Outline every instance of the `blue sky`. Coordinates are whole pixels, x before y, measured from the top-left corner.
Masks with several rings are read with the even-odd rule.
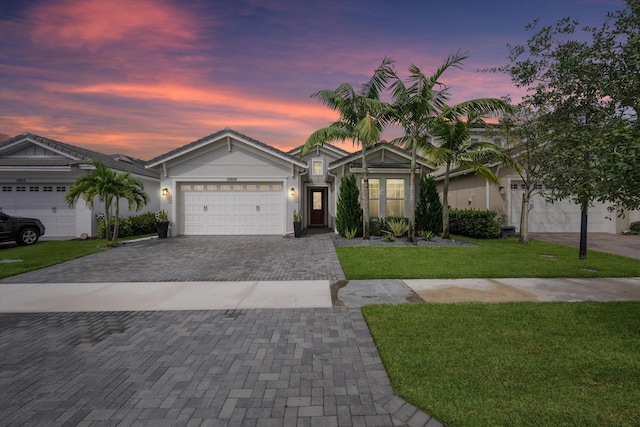
[[[452,102],[474,98],[519,95],[506,76],[476,72],[481,68],[505,64],[508,44],[523,43],[529,35],[523,27],[538,17],[542,24],[551,24],[568,15],[590,25],[601,23],[606,13],[625,6],[623,0],[577,0],[395,1],[249,1],[110,0],[1,0],[0,26],[4,31],[0,43],[0,134],[8,138],[26,131],[106,153],[122,152],[145,160],[227,127],[284,150],[303,144],[310,133],[335,119],[335,114],[309,96],[319,89],[333,89],[344,82],[356,85],[366,80],[385,55],[394,59],[400,76],[413,62],[430,75],[448,55],[461,49],[470,55],[462,70],[450,70],[442,80],[451,87]],[[392,136],[398,130],[389,130],[384,136]]]

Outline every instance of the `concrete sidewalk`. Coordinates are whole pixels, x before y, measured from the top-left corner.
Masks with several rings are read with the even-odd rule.
[[[320,308],[332,306],[329,281],[324,280],[303,281],[175,282],[51,283],[0,283],[0,312],[60,312],[111,311],[150,311],[195,310],[244,309],[263,308]]]
[[[326,280],[292,281],[200,282],[66,283],[0,283],[0,312],[88,312],[259,309],[325,308],[335,306],[359,307],[369,304],[396,304],[422,301],[447,303],[464,302],[557,301],[597,301],[640,300],[640,278],[555,278],[545,279],[508,278],[504,279],[426,279],[404,280],[363,280],[341,281],[332,285]]]

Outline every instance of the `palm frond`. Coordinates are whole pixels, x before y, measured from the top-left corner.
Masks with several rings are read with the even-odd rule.
[[[343,141],[353,138],[353,130],[348,128],[343,122],[335,122],[331,125],[317,130],[310,135],[304,144],[300,153],[300,157],[302,158],[314,148],[317,146],[322,146],[326,143],[333,141]]]
[[[363,146],[370,147],[376,144],[380,139],[381,132],[381,128],[379,124],[375,118],[367,114],[364,118],[359,121],[354,128],[354,134]]]

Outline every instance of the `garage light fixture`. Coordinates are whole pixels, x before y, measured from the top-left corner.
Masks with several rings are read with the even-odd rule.
[[[293,198],[295,198],[297,193],[295,188],[292,187],[290,190],[290,196]]]
[[[164,197],[168,197],[169,193],[169,189],[167,188],[163,188],[162,191],[162,196]]]

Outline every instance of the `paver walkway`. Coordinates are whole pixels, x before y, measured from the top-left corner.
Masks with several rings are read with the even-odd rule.
[[[178,311],[166,312],[11,314],[0,314],[0,421],[7,426],[348,426],[437,426],[441,424],[394,395],[360,309],[325,308],[323,309]]]

